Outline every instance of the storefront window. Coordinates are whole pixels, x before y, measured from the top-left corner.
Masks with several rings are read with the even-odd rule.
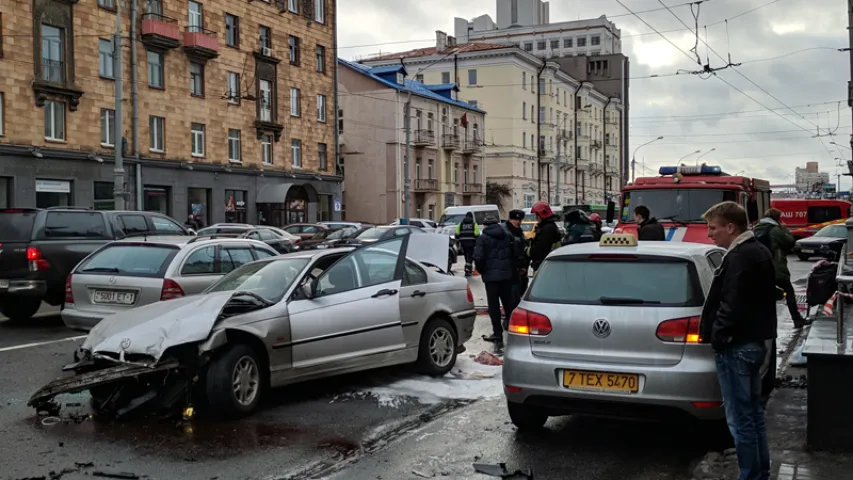
[[[225,214],[226,222],[231,223],[247,223],[246,214],[246,204],[247,192],[239,190],[225,190]]]
[[[158,212],[171,217],[171,212],[169,207],[170,191],[170,187],[146,185],[143,187],[144,197],[143,202],[145,211]]]
[[[301,187],[293,187],[289,190],[285,200],[286,214],[286,224],[299,223],[307,222],[308,197],[306,189],[300,186]]]
[[[0,177],[0,208],[7,208],[13,206],[12,195],[11,180],[10,178]]]
[[[36,208],[43,208],[67,206],[71,206],[71,182],[62,180],[52,180],[36,179]]]
[[[319,195],[318,221],[331,221],[332,203],[332,195]]]
[[[210,199],[210,190],[203,188],[188,188],[188,215],[193,215],[203,226],[210,225],[210,213],[209,209]]]
[[[115,210],[114,194],[114,184],[111,182],[94,182],[94,202],[93,206],[95,210]]]

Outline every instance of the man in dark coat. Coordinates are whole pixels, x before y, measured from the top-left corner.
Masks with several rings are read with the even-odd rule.
[[[493,215],[489,215],[484,221],[485,228],[476,241],[473,257],[475,266],[479,272],[485,285],[489,314],[493,329],[493,335],[483,338],[502,347],[503,341],[503,331],[500,307],[502,303],[505,316],[509,319],[515,306],[513,294],[513,280],[517,274],[517,268],[515,264],[514,241],[512,237]]]
[[[715,274],[703,310],[700,323],[700,338],[710,342],[715,352],[716,367],[728,425],[734,439],[741,479],[770,480],[770,459],[765,421],[765,411],[760,370],[767,354],[767,341],[777,337],[775,267],[770,251],[758,242],[749,227],[746,211],[735,202],[727,201],[711,207],[703,216],[708,223],[708,235],[716,245],[728,249]]]
[[[658,223],[656,219],[651,217],[650,210],[645,205],[640,205],[634,208],[634,214],[635,220],[638,225],[638,240],[655,241],[665,241],[666,237],[663,226]]]
[[[599,238],[597,235],[596,226],[589,219],[583,211],[579,210],[572,210],[567,214],[566,219],[568,224],[566,236],[563,241],[563,245],[569,245],[579,243],[596,242]]]
[[[562,236],[556,221],[556,217],[547,203],[540,201],[533,205],[531,212],[537,216],[538,222],[535,228],[535,235],[531,240],[528,249],[528,256],[531,261],[531,266],[535,272],[550,252],[554,249],[562,245]]]
[[[460,242],[465,260],[465,276],[471,276],[473,272],[472,262],[475,242],[480,235],[480,229],[474,218],[473,212],[468,211],[461,222],[457,225],[455,238]]]
[[[792,234],[782,223],[781,219],[782,211],[771,207],[765,212],[765,216],[755,225],[753,231],[758,241],[768,247],[773,257],[776,270],[776,285],[784,291],[790,315],[796,329],[802,328],[806,322],[799,310],[794,289],[791,280],[791,275],[787,263],[787,256],[795,246],[795,239]]]
[[[513,281],[513,288],[516,306],[520,301],[521,297],[526,290],[529,280],[528,272],[530,261],[526,254],[527,244],[523,231],[520,225],[525,216],[524,210],[513,210],[509,212],[509,218],[506,222],[505,227],[515,240],[514,246],[515,266],[517,270],[517,275]]]

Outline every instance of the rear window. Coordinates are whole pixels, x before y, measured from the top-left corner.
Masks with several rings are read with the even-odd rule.
[[[547,259],[536,274],[525,299],[534,302],[570,304],[609,305],[630,306],[634,305],[657,306],[701,306],[704,300],[695,267],[691,262],[665,257],[642,257],[625,260],[606,259],[590,260],[585,256]]]
[[[44,230],[41,234],[41,238],[90,238],[99,239],[108,238],[103,215],[96,212],[48,212],[46,218]]]
[[[74,273],[163,278],[167,268],[179,250],[179,248],[162,245],[116,244],[111,244],[82,262]]]
[[[0,211],[0,243],[5,242],[29,242],[37,212],[8,212]]]

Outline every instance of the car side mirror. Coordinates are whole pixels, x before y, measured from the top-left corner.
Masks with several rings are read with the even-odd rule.
[[[312,279],[303,284],[300,288],[303,296],[307,299],[313,299],[315,296],[315,283]]]
[[[606,223],[610,224],[611,223],[612,223],[615,217],[615,210],[616,206],[615,202],[611,201],[609,201],[607,206],[606,219]]]

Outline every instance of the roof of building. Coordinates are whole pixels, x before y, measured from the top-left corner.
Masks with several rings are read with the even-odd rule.
[[[500,49],[510,49],[519,48],[515,45],[511,44],[475,43],[468,43],[458,45],[454,47],[448,47],[443,50],[439,51],[435,46],[402,52],[381,55],[374,57],[366,58],[365,61],[375,62],[373,61],[396,60],[402,58],[411,58],[429,56],[437,54],[448,53],[455,48],[458,49],[458,53],[478,51],[482,51]]]
[[[404,79],[404,85],[401,85],[389,79],[390,75],[400,72],[406,75],[405,65],[401,64],[377,67],[373,67],[338,59],[339,64],[346,66],[387,86],[394,89],[405,92],[411,91],[413,94],[428,98],[436,101],[460,107],[473,111],[486,114],[486,112],[466,102],[452,99],[450,92],[456,89],[456,84],[426,85],[417,81],[408,79]]]

